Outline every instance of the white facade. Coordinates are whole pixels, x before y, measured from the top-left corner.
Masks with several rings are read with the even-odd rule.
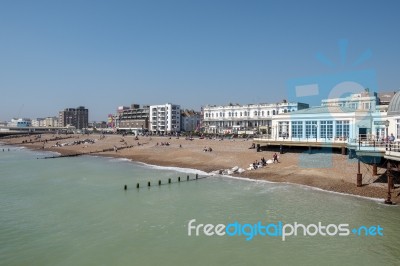
[[[288,114],[279,115],[273,118],[272,125],[272,134],[268,138],[280,140],[305,141],[328,142],[346,142],[353,141],[357,139],[382,140],[388,136],[388,131],[396,132],[396,121],[389,121],[387,114],[387,105],[383,106],[377,105],[377,98],[375,93],[372,97],[369,93],[352,94],[348,97],[322,100],[322,106],[307,109]]]
[[[8,124],[9,127],[30,127],[31,125],[31,120],[27,118],[21,118],[17,119],[11,119],[11,122],[9,123]]]
[[[198,130],[200,123],[200,113],[189,111],[191,112],[185,112],[181,113],[181,130],[187,132],[195,131]]]
[[[150,132],[161,134],[179,132],[180,130],[180,106],[168,103],[164,105],[150,105]]]
[[[277,140],[303,141],[322,142],[349,142],[359,138],[372,139],[383,139],[385,132],[385,124],[386,115],[378,112],[361,111],[357,111],[350,108],[340,107],[315,107],[289,114],[280,115],[274,118],[272,124],[272,133],[269,138]]]
[[[59,122],[57,117],[47,117],[46,119],[45,117],[44,125],[42,126],[47,127],[57,127],[59,126]]]
[[[32,127],[43,127],[44,125],[44,123],[45,119],[43,118],[38,118],[36,119],[32,119],[31,123]]]
[[[283,114],[292,112],[306,108],[308,108],[308,104],[293,102],[285,102],[274,104],[258,104],[240,105],[212,106],[207,106],[203,107],[203,128],[206,133],[215,133],[219,134],[232,133],[237,133],[240,131],[258,131],[262,128],[270,133],[271,127],[271,122],[273,117],[279,114]]]
[[[351,94],[350,96],[341,98],[337,98],[325,99],[321,101],[321,105],[324,106],[335,106],[346,107],[351,108],[357,110],[362,110],[366,111],[371,110],[375,110],[377,105],[378,105],[378,99],[376,93],[372,94],[368,92],[365,92],[361,93]]]

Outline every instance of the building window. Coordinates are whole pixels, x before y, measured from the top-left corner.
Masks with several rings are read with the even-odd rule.
[[[349,121],[336,121],[336,136],[337,138],[341,138],[346,139],[349,135]]]
[[[279,137],[288,137],[289,125],[289,121],[280,121],[278,125],[278,131]]]
[[[306,121],[306,125],[305,130],[306,138],[316,138],[317,136],[317,121]]]
[[[275,115],[275,110],[273,110],[272,113],[272,115]]]
[[[235,112],[235,117],[237,117],[237,112]]]
[[[292,121],[292,130],[291,134],[293,138],[303,138],[303,122],[301,121]]]
[[[321,125],[320,128],[321,129],[320,133],[320,137],[323,138],[328,138],[328,139],[333,137],[333,121],[321,121],[320,124]]]
[[[400,137],[400,119],[396,119],[396,129],[397,133],[396,131],[397,139],[399,139]]]
[[[242,116],[242,112],[240,112],[240,118]]]
[[[254,116],[257,116],[258,112],[257,114],[257,111],[254,111]]]
[[[262,116],[264,116],[264,111],[260,112],[262,113]]]
[[[271,115],[270,114],[270,111],[267,111],[267,116]]]

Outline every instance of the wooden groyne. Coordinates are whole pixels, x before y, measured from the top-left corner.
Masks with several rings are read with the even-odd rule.
[[[149,181],[144,185],[141,186],[140,183],[136,183],[136,189],[138,190],[141,188],[145,188],[145,187],[149,188],[153,186],[157,186],[157,187],[161,186],[166,185],[176,184],[184,182],[195,181],[202,179],[204,179],[209,177],[212,175],[198,177],[200,176],[197,173],[194,178],[190,178],[190,177],[191,176],[187,175],[186,179],[179,176],[177,178],[175,181],[171,178],[170,179],[169,177],[167,182],[163,182],[160,180],[159,180],[152,185],[151,181]],[[123,187],[124,190],[127,190],[128,188],[129,187],[125,184]]]
[[[117,152],[117,151],[129,148],[133,148],[135,146],[133,145],[128,145],[130,146],[117,147],[109,148],[95,151],[85,152],[76,153],[70,154],[60,155],[41,157],[43,158],[36,158],[39,159],[52,159],[70,157],[75,157],[85,155],[96,154],[100,153],[113,151]]]

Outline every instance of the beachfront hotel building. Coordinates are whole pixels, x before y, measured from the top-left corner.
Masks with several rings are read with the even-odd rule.
[[[89,111],[84,106],[80,106],[76,108],[67,108],[62,111],[59,112],[59,116],[58,118],[59,122],[59,126],[63,127],[72,126],[78,129],[88,128],[88,121]]]
[[[166,134],[171,133],[180,132],[180,106],[174,104],[169,103],[162,105],[150,105],[150,124],[149,129],[152,133],[159,134]]]
[[[115,127],[118,131],[127,131],[132,132],[136,135],[148,131],[149,127],[149,118],[150,106],[146,105],[141,106],[138,104],[133,104],[129,107],[121,106],[117,108],[117,114],[114,121]]]
[[[201,115],[201,113],[193,110],[182,110],[181,113],[181,131],[188,132],[198,131],[200,127]]]
[[[358,139],[382,140],[388,136],[392,132],[398,132],[396,126],[397,120],[389,119],[388,114],[388,108],[392,109],[391,114],[393,114],[394,107],[394,102],[400,101],[399,93],[391,99],[389,105],[385,102],[381,102],[376,93],[362,92],[363,93],[353,94],[348,97],[322,100],[321,106],[300,110],[290,113],[281,114],[272,118],[272,130],[270,134],[263,137],[276,140],[305,141],[322,142],[347,142]]]
[[[237,134],[243,133],[252,134],[256,132],[264,132],[270,135],[272,123],[272,118],[280,114],[285,114],[308,108],[309,104],[294,102],[288,102],[284,100],[280,103],[272,104],[263,103],[259,104],[250,104],[246,105],[232,104],[222,106],[210,105],[205,106],[202,108],[203,116],[202,126],[205,133],[218,134],[228,134],[232,133]]]

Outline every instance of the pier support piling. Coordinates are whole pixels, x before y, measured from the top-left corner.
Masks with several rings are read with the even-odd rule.
[[[161,181],[160,179],[158,183],[159,185],[160,187],[161,185]]]
[[[171,178],[169,178],[168,181],[169,184],[171,184]]]
[[[385,200],[385,204],[392,204],[391,197],[391,188],[393,187],[391,187],[393,180],[392,182],[392,177],[390,171],[391,165],[389,161],[387,163],[387,171],[386,173],[388,181],[388,186],[387,199]]]
[[[198,178],[198,174],[196,174],[196,181]]]
[[[341,154],[344,155],[346,155],[346,147],[342,146],[341,150]]]
[[[372,172],[373,176],[376,176],[377,174],[377,164],[375,163],[374,162]]]
[[[138,182],[136,188],[140,189],[139,188],[139,184]]]
[[[178,177],[178,182],[180,182],[180,177]]]
[[[124,190],[127,190],[127,185],[125,183],[124,188]]]
[[[362,185],[362,175],[360,171],[360,159],[358,159],[358,165],[357,180],[357,187],[361,187]]]
[[[189,181],[189,175],[187,175],[187,181]]]

